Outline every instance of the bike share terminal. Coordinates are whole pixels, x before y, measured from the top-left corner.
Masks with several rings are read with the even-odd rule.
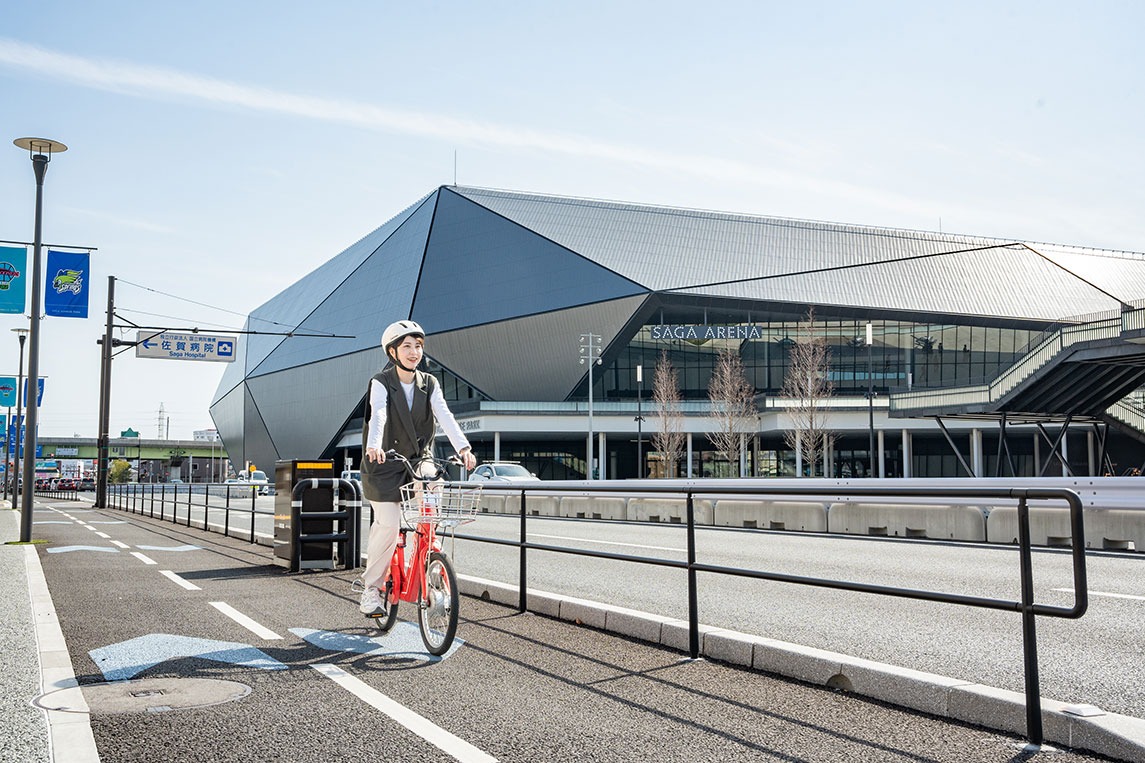
[[[361,489],[355,481],[335,478],[333,460],[279,460],[275,466],[275,488],[273,554],[274,563],[295,572],[305,569],[353,569],[360,566],[360,525],[362,498]]]

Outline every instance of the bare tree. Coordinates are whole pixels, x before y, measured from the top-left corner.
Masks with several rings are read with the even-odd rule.
[[[659,427],[651,436],[653,447],[661,454],[665,468],[665,476],[670,478],[676,476],[676,467],[684,446],[683,418],[681,410],[681,395],[676,371],[666,351],[661,351],[654,373],[653,384],[653,403],[659,416]]]
[[[834,385],[829,378],[830,351],[825,337],[814,332],[814,308],[809,308],[805,322],[800,324],[797,339],[790,349],[788,370],[781,389],[781,396],[787,400],[787,411],[792,421],[792,428],[784,432],[785,444],[802,456],[811,476],[815,476],[816,466],[834,440],[834,435],[827,430],[827,413],[822,403],[832,395]]]
[[[754,388],[747,380],[743,362],[736,349],[724,349],[719,351],[716,364],[708,389],[714,426],[710,439],[715,449],[723,454],[734,476],[742,476],[741,457],[744,450],[744,435],[752,431],[755,419]]]

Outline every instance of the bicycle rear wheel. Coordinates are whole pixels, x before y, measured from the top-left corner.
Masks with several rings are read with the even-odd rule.
[[[424,598],[419,597],[418,608],[418,618],[423,641],[430,654],[437,656],[444,654],[450,647],[455,637],[458,623],[459,595],[455,573],[447,556],[441,552],[433,552],[429,554],[426,572],[426,594]]]

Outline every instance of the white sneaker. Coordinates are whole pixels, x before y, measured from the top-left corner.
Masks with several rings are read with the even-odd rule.
[[[374,617],[383,616],[386,610],[381,598],[379,590],[374,587],[367,587],[362,594],[359,608],[361,613],[369,617]]]

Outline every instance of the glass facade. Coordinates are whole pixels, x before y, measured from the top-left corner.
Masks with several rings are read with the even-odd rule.
[[[1044,336],[1042,328],[1007,328],[970,325],[873,321],[873,344],[869,351],[866,342],[866,320],[815,320],[813,334],[826,340],[830,354],[830,374],[837,396],[864,396],[869,382],[877,393],[909,388],[962,386],[987,382],[1021,358]],[[594,377],[594,399],[602,401],[635,399],[638,388],[636,367],[642,364],[645,395],[650,390],[653,370],[662,351],[666,351],[679,376],[680,393],[685,400],[708,400],[708,385],[720,351],[731,348],[739,351],[747,378],[759,395],[779,395],[789,364],[789,349],[805,329],[799,320],[764,322],[722,322],[710,315],[704,323],[673,322],[668,318],[645,324],[620,352],[610,352],[602,369]],[[570,399],[587,399],[587,386],[584,382]]]

